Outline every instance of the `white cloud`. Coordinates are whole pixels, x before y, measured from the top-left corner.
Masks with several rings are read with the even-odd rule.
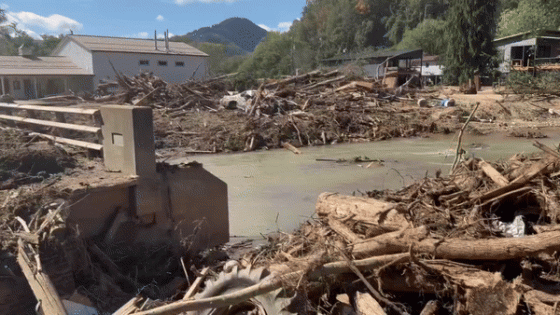
[[[17,28],[22,30],[32,37],[40,39],[39,34],[43,34],[48,33],[56,35],[74,30],[81,30],[84,26],[75,20],[58,14],[54,14],[46,17],[30,12],[21,11],[23,12],[6,12],[7,23],[17,23]]]
[[[278,25],[277,30],[279,30],[281,32],[285,32],[289,30],[292,24],[292,22],[280,22]]]
[[[267,31],[271,31],[273,30],[269,27],[263,24],[258,24],[258,26],[266,30]]]
[[[258,26],[266,30],[267,31],[273,31],[282,33],[288,31],[290,28],[292,24],[292,22],[280,22],[276,28],[272,28],[267,26],[264,24],[258,24]]]
[[[197,3],[195,2],[202,3],[231,3],[239,1],[240,0],[174,0],[175,3],[179,5],[184,5],[192,3]]]
[[[157,21],[164,21],[165,20],[163,16],[162,15],[158,15],[156,18]]]

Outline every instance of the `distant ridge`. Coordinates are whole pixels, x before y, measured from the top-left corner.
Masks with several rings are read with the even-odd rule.
[[[245,18],[236,18],[227,19],[210,27],[204,27],[184,35],[174,37],[174,39],[181,38],[188,38],[194,41],[201,42],[205,42],[225,44],[233,44],[247,52],[253,52],[255,48],[263,39],[267,35],[267,31]]]

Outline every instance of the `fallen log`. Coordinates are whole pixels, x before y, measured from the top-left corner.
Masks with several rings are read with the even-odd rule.
[[[408,226],[409,224],[405,217],[396,210],[396,204],[382,201],[371,198],[366,198],[342,195],[335,193],[330,193],[326,192],[319,195],[316,205],[316,213],[320,216],[326,217],[331,216],[339,219],[352,216],[352,220],[360,221],[374,225],[380,225],[391,229],[395,231]]]
[[[402,237],[406,235],[403,231],[402,234],[395,233],[398,237],[396,238],[389,233],[355,244],[352,253],[357,257],[363,257],[377,255],[386,255],[392,253],[404,252],[408,251],[411,245],[414,245],[415,252],[428,254],[436,258],[455,260],[478,260],[499,261],[537,255],[540,253],[549,253],[560,249],[560,231],[545,232],[540,234],[516,238],[501,238],[474,240],[452,239],[444,239],[442,240],[430,238],[419,241],[413,237],[418,235],[421,230],[408,232],[411,237]]]
[[[407,251],[411,244],[415,244],[428,236],[428,229],[424,226],[411,229],[407,228],[397,231],[383,234],[357,243],[352,244],[352,253],[355,257],[360,258],[397,253]]]

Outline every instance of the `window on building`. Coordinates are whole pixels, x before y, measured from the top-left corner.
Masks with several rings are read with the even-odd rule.
[[[158,61],[158,66],[167,66],[167,61]]]
[[[149,66],[149,60],[140,60],[139,63],[139,65],[148,66]]]
[[[182,61],[176,61],[175,64],[176,67],[184,67],[184,62]]]
[[[21,83],[17,80],[16,79],[13,83],[13,86],[14,90],[19,90],[21,89],[20,84]]]

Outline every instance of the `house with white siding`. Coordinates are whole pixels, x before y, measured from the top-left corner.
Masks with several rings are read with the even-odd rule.
[[[177,83],[192,79],[200,79],[205,77],[207,73],[207,54],[183,42],[170,42],[167,37],[163,40],[77,35],[67,35],[59,44],[52,54],[54,56],[64,56],[70,59],[78,66],[94,76],[93,81],[95,89],[100,83],[116,80],[115,70],[126,75],[136,75],[142,72],[150,72],[170,83]]]

